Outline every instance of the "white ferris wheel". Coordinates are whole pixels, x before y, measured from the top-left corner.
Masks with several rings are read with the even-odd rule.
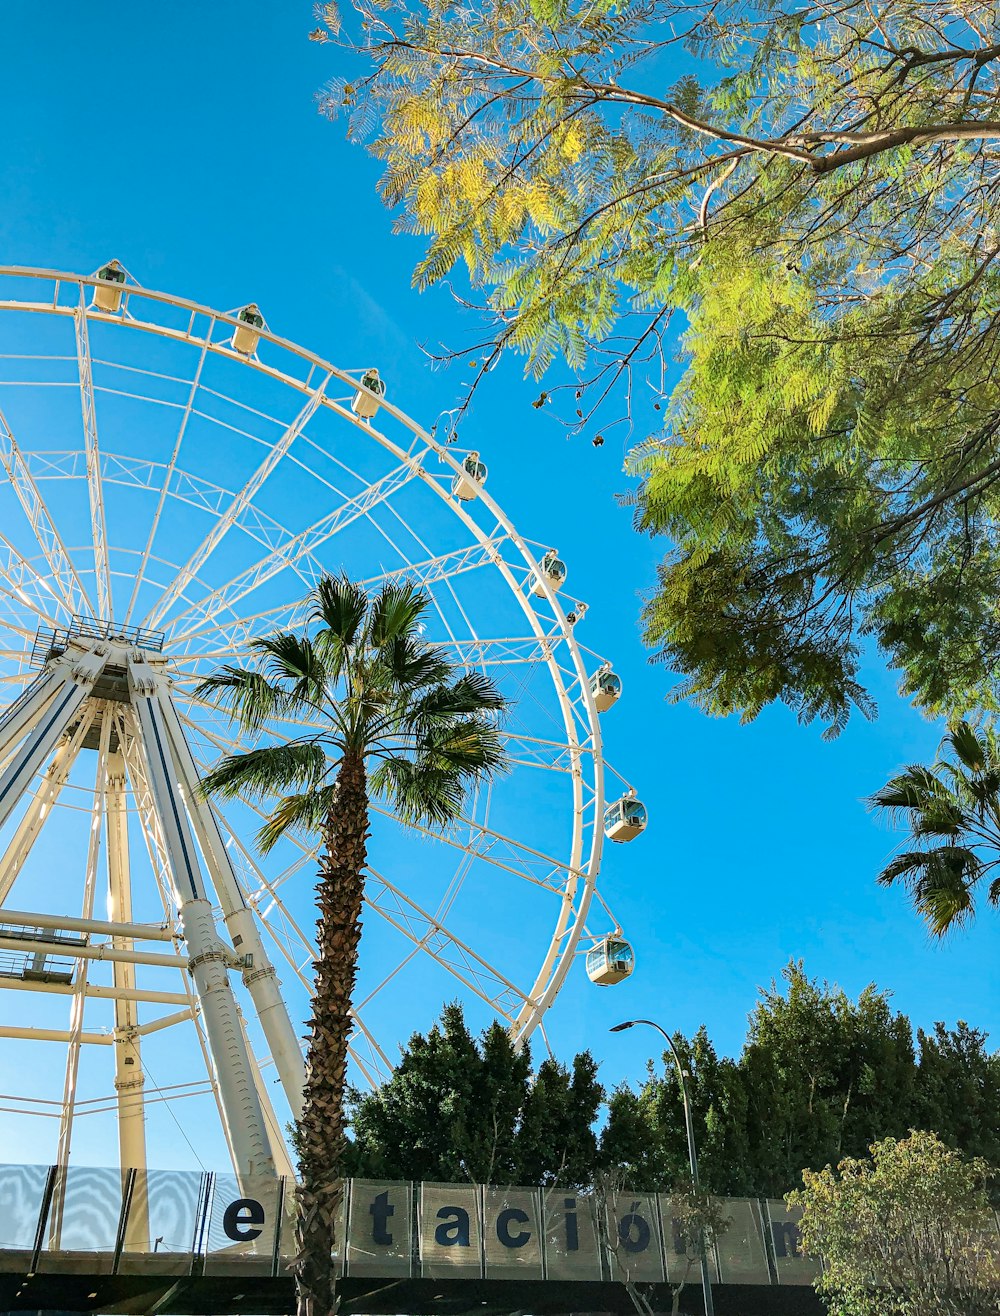
[[[303,624],[302,599],[320,574],[344,571],[370,585],[406,576],[433,600],[426,638],[449,647],[458,662],[487,671],[512,703],[504,728],[512,771],[473,800],[458,825],[420,835],[375,811],[352,1052],[360,1081],[377,1082],[388,1074],[397,1038],[427,1023],[444,999],[478,999],[522,1040],[544,1027],[544,1016],[574,965],[604,986],[629,976],[633,952],[596,888],[604,839],[630,840],[645,827],[645,812],[625,781],[609,782],[599,718],[620,696],[620,679],[573,634],[586,605],[568,601],[566,567],[551,544],[526,541],[487,493],[485,455],[443,445],[394,406],[375,370],[338,367],[272,333],[255,305],[227,314],[139,287],[115,261],[92,276],[0,268],[0,1055],[0,1118],[32,1144],[32,1158],[68,1163],[74,1141],[115,1124],[122,1167],[146,1168],[148,1139],[177,1137],[177,1108],[217,1110],[236,1172],[292,1172],[281,1129],[300,1105],[303,1031],[311,970],[313,852],[307,842],[284,841],[265,861],[253,848],[260,817],[244,804],[208,809],[195,790],[199,774],[238,743],[235,726],[194,694],[197,682],[260,633]]]

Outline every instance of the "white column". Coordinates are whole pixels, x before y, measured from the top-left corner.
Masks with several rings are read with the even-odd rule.
[[[167,852],[172,884],[183,936],[191,957],[189,969],[196,987],[219,1086],[226,1135],[237,1174],[274,1174],[274,1165],[236,1003],[228,975],[227,951],[217,932],[198,863],[198,857],[161,708],[155,699],[156,679],[139,654],[129,657],[129,680],[133,705],[138,715],[146,773]]]
[[[42,677],[29,685],[0,718],[0,759],[6,758],[8,752],[36,721],[42,711],[69,674],[64,664],[49,668]]]
[[[102,671],[107,659],[107,651],[99,645],[86,652],[55,663],[53,670],[59,674],[54,695],[40,708],[35,707],[32,726],[23,743],[0,777],[0,827],[4,824],[39,770],[65,732]]]
[[[5,901],[33,845],[52,810],[67,779],[92,719],[85,714],[73,735],[62,739],[57,748],[52,762],[43,777],[39,788],[19,823],[0,864],[0,905]]]
[[[293,1117],[297,1120],[301,1115],[305,1072],[302,1052],[281,993],[276,971],[267,954],[255,917],[246,904],[213,810],[199,789],[199,774],[175,709],[168,693],[160,686],[159,702],[168,731],[183,793],[235,950],[248,959],[242,977],[252,1000]]]
[[[142,1177],[147,1167],[144,1119],[144,1074],[142,1066],[137,1002],[129,994],[114,998],[114,1018],[115,1087],[117,1095],[120,1165],[122,1172],[133,1169]],[[132,922],[131,874],[128,844],[126,798],[126,772],[124,759],[119,746],[108,758],[106,822],[109,894],[108,917],[112,923],[127,924]],[[126,1247],[132,1251],[148,1251],[149,1230],[147,1193],[142,1189],[134,1195],[126,1228]],[[129,962],[115,961],[112,966],[114,987],[126,993],[134,992],[136,987],[135,965]],[[127,936],[114,936],[111,944],[118,950],[134,950],[134,940]]]

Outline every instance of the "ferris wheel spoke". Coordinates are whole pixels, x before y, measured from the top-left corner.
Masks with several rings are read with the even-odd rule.
[[[97,591],[98,617],[103,620],[111,620],[113,606],[107,544],[106,514],[96,416],[85,290],[82,286],[80,304],[74,316],[74,320],[85,445],[87,476]]]
[[[299,413],[275,443],[265,459],[219,517],[211,530],[147,616],[142,625],[149,627],[157,626],[181,596],[185,587],[192,577],[197,575],[201,567],[237,521],[241,513],[246,509],[321,405],[332,372],[328,372],[320,385],[311,392]]]
[[[208,352],[207,339],[201,350],[166,471],[140,564],[126,610],[124,621],[126,625],[130,622],[140,588],[145,576],[153,546],[162,519],[164,508],[176,466],[181,446],[197,395]]]
[[[389,923],[505,1018],[511,1020],[520,1008],[530,1003],[529,997],[499,970],[446,927],[444,923],[425,910],[375,869],[368,865],[369,880],[366,884],[366,905],[381,915]],[[370,992],[368,1000],[375,996],[390,978],[386,979]]]
[[[580,773],[582,764],[591,762],[594,754],[593,743],[570,743],[533,736],[510,729],[503,729],[499,734],[507,752],[509,764],[570,774]],[[585,790],[587,786],[586,777],[582,779]]]
[[[7,586],[9,595],[17,600],[18,604],[34,613],[40,620],[51,626],[55,626],[55,619],[51,610],[46,610],[42,602],[29,596],[29,588],[36,594],[42,590],[49,596],[49,600],[57,608],[65,608],[63,602],[54,592],[45,577],[40,575],[36,567],[27,561],[4,535],[0,532],[0,593],[3,593],[3,581]],[[3,625],[14,629],[13,624],[5,621]],[[24,631],[26,638],[31,632]]]
[[[455,826],[466,828],[471,840],[463,841],[455,834],[412,823],[407,827],[447,846],[471,855],[477,859],[560,896],[564,896],[568,881],[586,876],[580,870],[515,840],[468,817],[461,816],[455,820]],[[392,818],[390,811],[372,803],[371,813]]]
[[[54,522],[25,457],[2,411],[0,411],[0,463],[20,504],[44,558],[58,601],[68,616],[93,610],[85,588]]]
[[[343,529],[369,513],[417,476],[427,449],[390,471],[381,479],[318,520],[305,530],[290,538],[228,582],[176,617],[167,632],[179,642],[198,634],[223,610],[229,610],[263,584],[287,568],[295,568],[302,560],[307,560]],[[185,618],[192,618],[192,624],[178,632],[173,628]],[[313,575],[322,575],[322,568],[315,562]]]
[[[419,588],[427,588],[433,584],[445,581],[460,574],[497,563],[500,559],[500,549],[508,537],[505,533],[494,536],[483,543],[477,542],[466,547],[414,564],[382,572],[361,581],[366,586],[382,585],[406,580],[414,582]]]

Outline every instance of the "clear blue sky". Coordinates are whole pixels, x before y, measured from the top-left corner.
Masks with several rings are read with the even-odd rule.
[[[704,1022],[722,1052],[738,1051],[755,993],[792,957],[855,994],[874,979],[919,1026],[962,1018],[989,1031],[997,1029],[996,915],[984,911],[978,927],[933,945],[898,891],[876,889],[873,878],[895,841],[868,816],[861,800],[902,763],[931,756],[939,733],[896,698],[894,680],[876,667],[870,675],[882,714],[872,726],[859,719],[831,746],[778,708],[747,728],[665,703],[670,673],[648,663],[636,626],[638,605],[662,546],[635,537],[614,495],[626,487],[620,442],[595,449],[529,406],[538,391],[513,364],[490,379],[469,434],[490,465],[490,490],[525,536],[557,545],[569,565],[575,593],[591,604],[581,639],[614,660],[626,693],[604,722],[609,759],[638,787],[652,820],[644,838],[609,851],[601,883],[637,949],[635,978],[617,990],[592,988],[578,968],[552,1013],[548,1034],[561,1057],[588,1045],[601,1061],[604,1081],[640,1075],[653,1039],[639,1030],[610,1038],[606,1028],[622,1018],[646,1015],[689,1033]],[[159,8],[94,1],[84,6],[7,0],[0,15],[5,70],[0,92],[5,147],[0,158],[0,257],[6,263],[90,271],[113,255],[142,282],[224,309],[257,300],[275,330],[348,366],[375,360],[404,410],[427,423],[458,393],[458,377],[429,371],[417,344],[457,343],[473,328],[443,290],[419,296],[409,285],[419,243],[397,235],[375,192],[379,166],[316,113],[315,92],[338,70],[336,50],[306,41],[313,22],[311,3],[179,3]],[[425,1027],[442,1001],[419,1002]]]

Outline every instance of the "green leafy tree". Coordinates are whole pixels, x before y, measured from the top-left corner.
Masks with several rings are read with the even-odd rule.
[[[817,1169],[846,1155],[859,1156],[878,1138],[903,1135],[918,1121],[937,1128],[947,1141],[972,1153],[993,1156],[1000,1133],[996,1096],[1000,1073],[1000,1058],[986,1053],[984,1036],[960,1024],[955,1032],[939,1025],[932,1037],[921,1033],[917,1054],[909,1020],[890,1009],[888,994],[868,986],[854,1002],[841,990],[809,979],[802,965],[793,962],[784,969],[781,983],[764,990],[750,1016],[746,1041],[738,1059],[719,1058],[703,1027],[690,1041],[679,1034],[674,1039],[688,1072],[701,1179],[709,1190],[722,1195],[780,1196],[798,1183],[803,1167]],[[637,1092],[623,1084],[611,1094],[601,1149],[606,1166],[621,1171],[630,1187],[653,1190],[682,1181],[687,1171],[687,1149],[681,1095],[672,1059],[665,1055],[663,1074],[652,1072]]]
[[[560,359],[568,365],[535,403],[565,400],[570,425],[591,428],[608,407],[643,439],[629,465],[640,478],[636,526],[672,543],[643,614],[647,641],[684,679],[677,692],[713,713],[753,716],[775,699],[838,730],[854,707],[873,707],[858,677],[863,635],[873,636],[918,702],[932,711],[998,707],[998,645],[1000,422],[996,141],[1000,135],[1000,27],[995,1],[847,0],[835,6],[764,0],[489,0],[472,7],[441,0],[356,0],[346,33],[332,4],[326,33],[356,52],[357,77],[331,82],[324,103],[384,160],[383,194],[403,230],[427,238],[414,278],[421,288],[464,271],[484,315],[482,336],[464,354],[477,384],[507,349],[523,354],[534,377]],[[666,336],[673,312],[680,312],[682,374],[671,390]]]
[[[869,985],[853,1002],[843,990],[809,979],[801,963],[790,963],[783,972],[784,991],[774,983],[762,993],[750,1017],[747,1038],[739,1064],[747,1092],[747,1133],[756,1191],[776,1197],[796,1183],[803,1167],[817,1168],[848,1155],[861,1155],[874,1138],[904,1134],[910,1125],[917,1076],[911,1026],[905,1017],[891,1010],[887,994]]]
[[[350,1100],[353,1139],[347,1156],[350,1173],[360,1176],[453,1182],[585,1186],[593,1182],[598,1169],[598,1143],[594,1128],[605,1095],[590,1053],[577,1054],[570,1069],[548,1058],[533,1071],[529,1047],[516,1049],[507,1030],[495,1022],[476,1041],[467,1027],[460,1004],[450,1004],[428,1034],[413,1034],[388,1082],[370,1092],[351,1091]]]
[[[788,1203],[802,1207],[801,1235],[806,1249],[824,1257],[823,1273],[815,1283],[833,1316],[986,1316],[1000,1307],[1000,1238],[984,1189],[989,1167],[980,1159],[967,1160],[930,1133],[914,1132],[905,1140],[886,1139],[871,1146],[871,1160],[843,1159],[837,1169],[804,1174],[804,1188],[789,1195]]]
[[[689,1158],[681,1092],[674,1061],[668,1053],[663,1056],[664,1074],[656,1075],[651,1061],[645,1083],[636,1092],[623,1083],[610,1095],[607,1120],[602,1139],[602,1153],[605,1164],[616,1168],[625,1186],[640,1191],[659,1191],[689,1179]],[[676,1033],[673,1038],[688,1076],[701,1180],[708,1192],[739,1194],[752,1191],[747,1134],[746,1088],[738,1064],[729,1058],[719,1058],[704,1026],[689,1040]]]
[[[345,1136],[344,1098],[352,995],[356,977],[371,797],[382,798],[403,822],[446,823],[459,813],[466,788],[501,769],[504,759],[496,718],[504,703],[492,683],[478,672],[455,670],[444,650],[419,638],[428,598],[409,584],[387,585],[373,598],[347,578],[322,578],[309,598],[309,630],[303,634],[280,632],[249,644],[257,664],[248,668],[226,665],[200,685],[200,693],[229,710],[249,737],[271,741],[222,759],[203,781],[206,793],[271,802],[271,811],[257,839],[267,851],[292,829],[319,836],[322,844],[316,893],[318,954],[307,1049],[303,1112],[296,1131],[299,1172],[296,1277],[300,1316],[324,1316],[337,1308],[330,1252],[341,1193]]]
[[[960,1020],[954,1030],[947,1029],[939,1021],[930,1034],[918,1029],[918,1067],[912,1123],[917,1127],[934,1129],[944,1141],[968,1155],[981,1157],[994,1167],[1000,1166],[1000,1053],[987,1051],[987,1035]]]
[[[1000,863],[1000,748],[994,728],[979,729],[961,720],[945,734],[934,766],[911,765],[871,797],[870,805],[894,818],[904,817],[918,848],[898,853],[881,872],[878,880],[886,886],[902,879],[916,908],[937,937],[974,917],[976,889],[984,886],[989,904],[1000,907],[1000,875],[992,875]]]

